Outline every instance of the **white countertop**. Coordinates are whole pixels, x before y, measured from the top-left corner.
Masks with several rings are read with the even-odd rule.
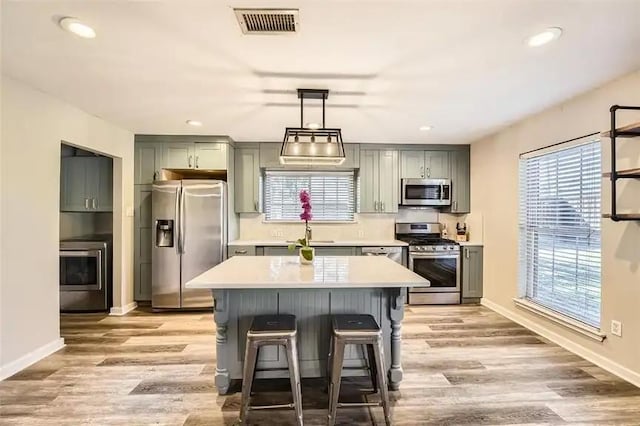
[[[339,246],[374,247],[406,246],[409,245],[405,242],[397,240],[341,240],[329,241],[320,239],[315,242],[312,238],[311,242],[311,246],[321,247],[322,246]],[[282,240],[234,240],[228,243],[229,246],[287,246],[293,243]]]
[[[459,242],[457,243],[461,246],[483,246],[483,243],[480,241],[466,241],[464,242]]]
[[[313,265],[300,265],[299,257],[289,256],[235,256],[212,268],[187,283],[186,288],[233,289],[288,289],[305,288],[309,289],[328,288],[395,288],[399,287],[430,286],[429,281],[390,259],[382,256],[371,257],[367,256],[321,256],[314,259]]]

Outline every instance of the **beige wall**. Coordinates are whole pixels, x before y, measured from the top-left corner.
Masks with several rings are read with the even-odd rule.
[[[2,76],[2,142],[0,156],[1,183],[0,258],[1,270],[0,307],[0,373],[5,372],[25,357],[59,339],[59,309],[58,276],[60,143],[64,141],[114,158],[114,305],[122,307],[133,301],[133,217],[125,214],[133,204],[133,134],[5,76]]]
[[[640,222],[615,223],[607,219],[602,222],[602,329],[609,337],[601,344],[589,338],[566,329],[516,307],[512,300],[518,293],[518,157],[520,153],[550,144],[586,134],[607,129],[609,125],[609,109],[612,104],[640,105],[640,72],[636,72],[520,122],[497,134],[471,145],[471,211],[483,217],[484,230],[484,295],[488,303],[512,316],[517,316],[548,334],[552,334],[566,346],[640,384]],[[640,167],[640,139],[623,141],[618,158],[619,168]],[[630,181],[619,185],[619,199],[624,209],[634,208],[640,213],[640,181]],[[623,321],[623,337],[610,335],[610,323],[612,319]],[[603,212],[609,211],[609,181],[603,180]],[[603,166],[606,171],[609,167],[609,139],[603,139]],[[627,114],[622,124],[640,120],[640,114]]]

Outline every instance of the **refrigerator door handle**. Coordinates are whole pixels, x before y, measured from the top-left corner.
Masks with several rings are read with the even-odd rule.
[[[185,247],[185,224],[184,226],[185,220],[185,192],[184,188],[181,188],[180,193],[180,238],[181,244],[180,242],[181,253],[183,254],[186,252]]]
[[[180,206],[180,202],[181,188],[179,187],[176,192],[175,199],[175,209],[176,223],[175,230],[176,246],[178,254],[182,253],[181,242],[181,227]]]

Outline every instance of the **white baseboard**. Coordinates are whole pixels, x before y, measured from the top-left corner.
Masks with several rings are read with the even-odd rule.
[[[639,387],[640,387],[640,373],[635,372],[624,366],[609,359],[557,333],[538,323],[533,321],[518,313],[508,309],[482,297],[481,304],[494,311],[542,336],[571,352],[578,355],[609,372]]]
[[[0,380],[3,380],[11,376],[37,362],[64,347],[65,346],[63,338],[58,338],[53,341],[44,345],[33,351],[28,353],[20,358],[5,365],[0,368]]]
[[[123,307],[112,307],[110,310],[110,315],[117,316],[122,316],[136,309],[137,307],[137,301],[136,303],[135,301],[128,304]]]

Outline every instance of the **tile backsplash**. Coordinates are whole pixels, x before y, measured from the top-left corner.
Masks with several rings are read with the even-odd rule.
[[[479,221],[471,221],[472,215],[455,215],[440,213],[436,210],[430,209],[401,208],[397,214],[357,214],[355,223],[312,223],[313,239],[320,240],[386,240],[394,238],[396,222],[414,222],[418,221],[431,222],[438,222],[446,224],[451,236],[455,231],[455,222],[466,222],[472,236],[480,236],[477,240],[481,240],[481,231],[477,229]],[[288,240],[302,238],[304,231],[304,224],[300,222],[265,222],[263,214],[241,214],[239,239],[246,240]]]

